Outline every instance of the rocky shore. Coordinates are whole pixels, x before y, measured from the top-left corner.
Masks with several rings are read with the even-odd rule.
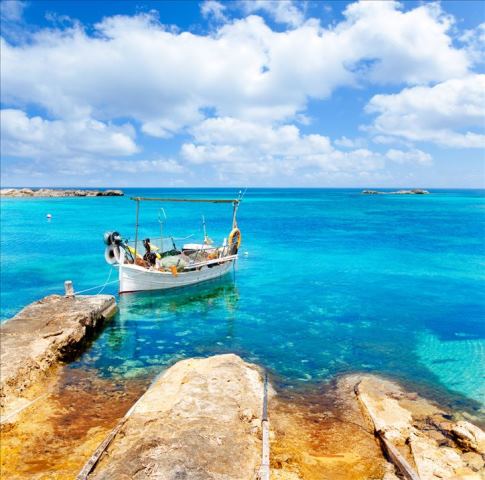
[[[273,441],[271,445],[272,461],[272,478],[290,480],[350,479],[355,480],[374,479],[391,480],[416,478],[423,480],[451,479],[458,480],[483,480],[485,473],[484,432],[457,412],[452,412],[421,396],[379,376],[354,374],[342,377],[331,386],[320,391],[275,395],[270,406],[270,416],[273,433]],[[391,460],[385,441],[399,454],[397,460],[404,458],[414,476],[408,476],[403,472],[395,458]]]
[[[413,189],[409,190],[404,190],[392,191],[388,192],[388,191],[367,190],[363,190],[361,194],[372,195],[420,195],[429,194],[430,192],[426,190],[420,189]]]
[[[261,368],[233,354],[224,354],[202,359],[182,360],[164,371],[150,384],[150,376],[133,379],[101,378],[95,372],[72,369],[66,364],[83,350],[95,333],[116,310],[114,297],[106,295],[64,297],[52,295],[30,305],[0,327],[1,343],[0,391],[1,411],[0,445],[2,476],[20,479],[69,478],[81,480],[134,479],[255,480],[263,460],[264,376]],[[371,479],[394,480],[401,478],[425,480],[482,480],[485,475],[485,434],[470,415],[450,411],[392,381],[370,374],[345,375],[331,383],[305,390],[268,388],[270,475],[271,480]]]
[[[37,403],[24,412],[3,436],[1,445],[5,475],[14,472],[17,479],[66,478],[92,479],[167,479],[254,480],[261,464],[262,438],[263,377],[261,369],[231,353],[207,358],[182,360],[166,370],[147,389],[135,403],[133,391],[126,396],[120,390],[119,380],[113,379],[106,391],[93,392],[90,386],[107,380],[83,379],[81,372],[53,397]],[[451,412],[414,392],[379,376],[354,374],[345,376],[330,384],[304,391],[269,389],[271,480],[371,479],[396,480],[400,478],[476,480],[484,479],[485,433],[459,412]],[[386,444],[391,446],[415,477],[403,475],[400,465],[386,450]],[[55,446],[46,449],[46,432]],[[33,459],[34,464],[25,465],[26,459]]]
[[[356,381],[354,391],[365,415],[368,419],[388,456],[392,457],[397,453],[397,461],[401,457],[408,466],[408,471],[413,473],[422,480],[443,478],[456,479],[481,479],[485,473],[484,467],[485,451],[485,433],[478,427],[467,421],[454,416],[440,407],[412,392],[407,392],[395,383],[371,376],[366,376],[349,381]],[[400,473],[404,475],[406,469],[399,467]]]
[[[271,431],[271,478],[282,480],[353,479],[370,479],[396,480],[400,478],[478,480],[484,475],[485,435],[481,429],[467,421],[457,418],[414,392],[407,392],[397,384],[373,375],[350,375],[340,379],[332,390],[314,397],[312,405],[307,399],[299,403],[277,394],[270,387],[269,404]],[[165,479],[170,480],[179,478],[253,480],[261,462],[261,429],[263,394],[263,381],[259,368],[230,354],[201,359],[191,359],[179,362],[156,380],[128,414],[105,448],[99,461],[85,478],[101,480],[110,478]],[[402,463],[407,464],[408,470],[403,469]]]
[[[74,357],[83,350],[89,340],[116,311],[116,304],[113,296],[103,295],[68,297],[51,295],[29,305],[12,318],[0,325],[0,411],[2,415],[2,423],[14,418],[14,413],[30,403],[34,397],[44,393],[43,384],[48,378],[51,369]]]
[[[111,196],[123,196],[124,194],[122,190],[105,190],[67,189],[51,189],[43,188],[39,189],[21,188],[6,188],[4,189],[0,189],[0,196],[5,197],[88,197]]]

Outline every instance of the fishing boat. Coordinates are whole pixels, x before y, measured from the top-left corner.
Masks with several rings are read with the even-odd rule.
[[[197,284],[220,277],[229,273],[234,266],[237,259],[242,237],[237,224],[237,211],[242,199],[242,194],[236,199],[204,199],[131,197],[136,204],[135,238],[133,242],[122,238],[119,232],[106,232],[103,237],[106,245],[105,258],[108,263],[118,268],[119,274],[119,293],[169,289]],[[201,202],[221,204],[232,204],[233,210],[231,231],[218,247],[207,235],[204,217],[203,216],[204,238],[201,243],[186,243],[177,249],[174,237],[169,237],[171,243],[169,248],[164,248],[164,240],[162,228],[163,220],[159,213],[160,235],[153,242],[148,238],[140,240],[138,235],[140,206],[142,202]],[[166,218],[164,208],[159,209]],[[139,249],[141,240],[143,248]]]

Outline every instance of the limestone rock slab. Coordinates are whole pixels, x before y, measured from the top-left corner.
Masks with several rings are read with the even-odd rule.
[[[192,359],[180,361],[162,374],[136,404],[132,412],[88,478],[97,480],[116,479],[213,480],[253,480],[261,462],[261,449],[260,430],[263,395],[263,379],[257,367],[246,363],[233,353],[202,359]]]

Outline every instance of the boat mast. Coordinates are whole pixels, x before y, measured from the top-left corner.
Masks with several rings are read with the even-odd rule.
[[[232,229],[238,228],[237,227],[237,222],[236,217],[239,204],[239,200],[235,200],[233,203],[233,212],[232,225]]]
[[[135,232],[135,246],[134,251],[135,249],[134,257],[136,263],[137,253],[137,245],[138,237],[139,217],[139,205],[140,203],[138,198],[133,199],[136,201],[136,213]]]
[[[233,201],[233,210],[232,229],[238,228],[237,227],[237,222],[236,218],[237,212],[239,205],[243,198],[247,190],[247,187],[244,192],[240,191],[239,190],[239,194],[238,198]]]

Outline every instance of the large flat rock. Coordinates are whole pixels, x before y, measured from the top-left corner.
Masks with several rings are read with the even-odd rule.
[[[203,359],[190,359],[179,362],[162,374],[136,404],[132,412],[89,477],[91,479],[115,479],[214,480],[253,480],[261,462],[261,448],[260,431],[263,396],[263,380],[257,367],[246,363],[236,355],[226,354]]]
[[[80,296],[68,298],[57,295],[51,295],[26,307],[14,317],[0,325],[1,342],[0,347],[0,405],[4,417],[8,417],[10,412],[30,400],[26,391],[46,377],[46,373],[55,365],[71,358],[81,352],[86,343],[108,318],[116,312],[116,305],[114,297],[108,295]]]

